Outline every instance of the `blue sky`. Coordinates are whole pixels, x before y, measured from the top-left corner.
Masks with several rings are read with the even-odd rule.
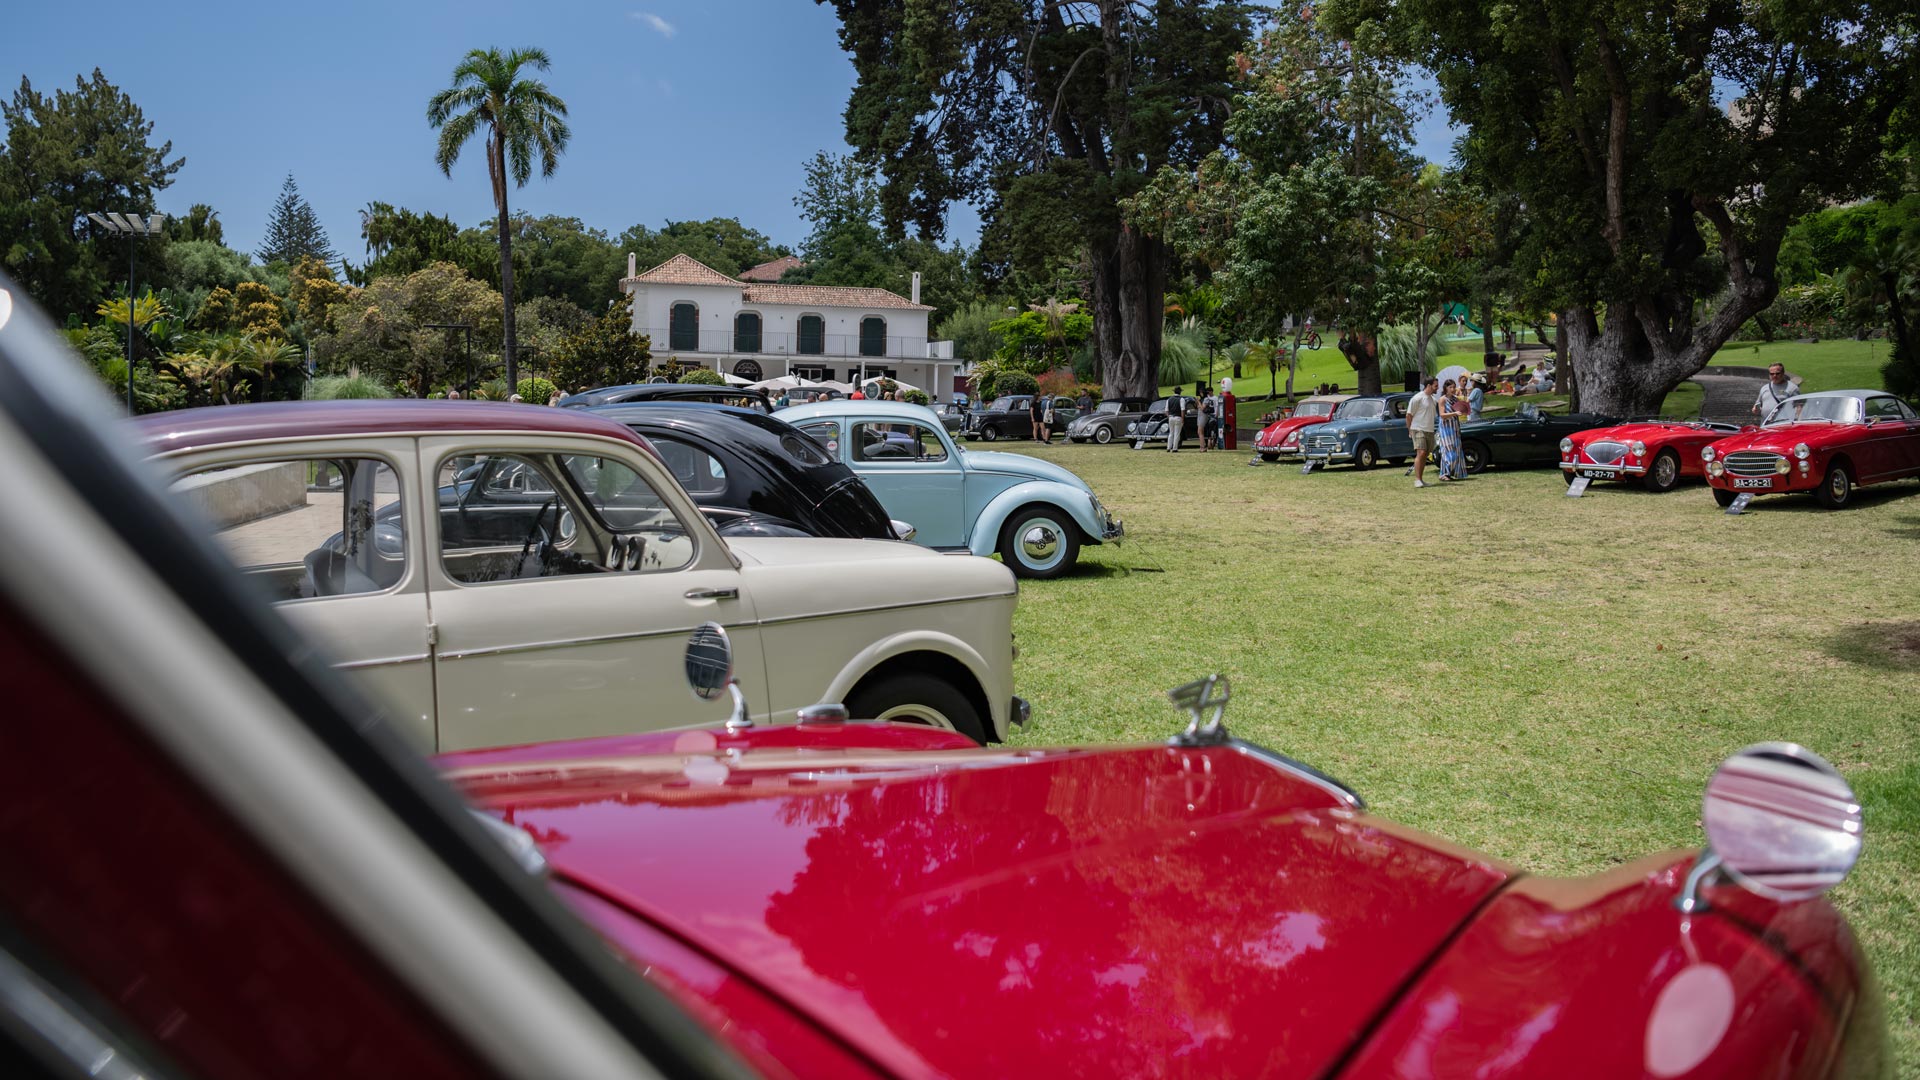
[[[160,199],[161,210],[176,213],[199,201],[218,209],[229,245],[251,251],[288,171],[320,216],[335,248],[357,262],[364,257],[356,212],[373,199],[450,216],[462,225],[480,224],[492,215],[481,144],[472,143],[448,180],[434,165],[424,106],[468,48],[539,45],[554,58],[547,82],[569,105],[573,139],[554,177],[512,192],[512,206],[532,213],[574,216],[613,235],[633,224],[732,216],[788,245],[797,245],[807,229],[792,204],[805,160],[818,150],[846,151],[842,113],[855,73],[838,46],[832,9],[804,0],[638,0],[632,3],[389,0],[382,4],[199,3],[169,7],[104,0],[82,7],[25,1],[0,18],[0,91],[10,96],[23,74],[46,93],[97,67],[132,97],[186,165]],[[1444,160],[1450,143],[1443,120],[1432,119],[1422,128],[1419,150]],[[975,242],[978,217],[962,206],[955,214],[948,235]]]

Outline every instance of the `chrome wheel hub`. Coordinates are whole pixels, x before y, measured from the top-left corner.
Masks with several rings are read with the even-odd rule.
[[[1036,523],[1027,527],[1022,533],[1020,541],[1022,554],[1027,561],[1037,564],[1044,564],[1053,560],[1058,554],[1060,547],[1060,538],[1057,532],[1050,524]]]

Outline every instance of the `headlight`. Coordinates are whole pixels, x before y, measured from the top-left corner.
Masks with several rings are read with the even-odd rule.
[[[1572,453],[1574,445],[1570,438],[1563,438],[1559,444],[1559,448],[1562,454]]]
[[[1702,448],[1701,453],[1701,459],[1706,462],[1713,462],[1715,459],[1715,451],[1711,445]]]
[[[1631,453],[1635,456],[1644,456],[1646,452],[1646,445],[1641,441],[1634,441],[1630,447]]]
[[[1721,476],[1724,471],[1724,466],[1718,462],[1710,462],[1707,467],[1709,474],[1716,477]]]
[[[1807,460],[1810,456],[1810,447],[1803,442],[1796,445],[1793,449],[1793,453],[1796,458],[1803,461]]]
[[[1138,424],[1134,422],[1129,422],[1126,429],[1130,434],[1136,431]]]
[[[1790,471],[1791,467],[1787,459],[1783,457],[1777,460],[1775,470],[1778,475],[1787,475]]]

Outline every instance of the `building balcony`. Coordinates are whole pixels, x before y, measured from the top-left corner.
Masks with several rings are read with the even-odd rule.
[[[650,336],[654,356],[693,354],[741,355],[788,358],[859,359],[905,362],[924,362],[935,360],[952,361],[949,343],[932,342],[921,336],[884,336],[834,333],[806,334],[767,331],[753,335],[703,329],[696,334],[662,328],[636,327],[634,333]]]

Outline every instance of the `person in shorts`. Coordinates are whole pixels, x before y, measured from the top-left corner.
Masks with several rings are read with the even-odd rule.
[[[1405,415],[1414,450],[1415,488],[1425,488],[1424,471],[1428,458],[1435,450],[1439,408],[1437,397],[1439,381],[1436,375],[1425,379],[1422,390],[1409,401]]]

